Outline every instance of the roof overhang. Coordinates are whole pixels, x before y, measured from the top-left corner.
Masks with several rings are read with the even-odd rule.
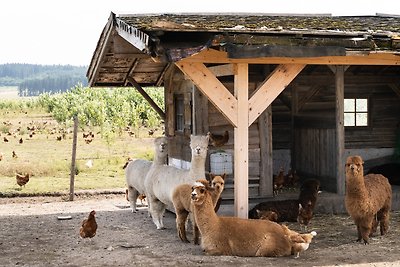
[[[342,62],[374,65],[378,64],[399,65],[400,41],[400,17],[383,15],[358,17],[335,17],[324,15],[297,15],[291,16],[256,14],[162,14],[116,15],[112,12],[102,32],[87,73],[90,86],[126,86],[131,78],[141,86],[163,86],[163,75],[170,64],[185,59],[201,60],[199,54],[209,56],[213,54],[206,52],[211,50],[225,54],[221,62],[211,58],[202,61],[219,63],[241,61],[254,62],[261,64],[276,64],[300,61],[307,64],[338,64]],[[365,57],[360,62],[357,57]]]

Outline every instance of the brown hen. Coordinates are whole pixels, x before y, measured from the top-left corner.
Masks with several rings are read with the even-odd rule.
[[[95,217],[96,212],[93,210],[92,210],[89,215],[88,218],[83,220],[82,223],[80,230],[80,237],[83,238],[92,238],[96,235],[97,227],[97,223]]]

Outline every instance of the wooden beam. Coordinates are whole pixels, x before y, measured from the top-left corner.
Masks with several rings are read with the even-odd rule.
[[[181,70],[184,73],[188,76],[203,94],[205,94],[214,105],[228,120],[234,127],[237,127],[238,121],[237,105],[237,100],[229,91],[215,76],[211,71],[207,69],[203,63],[191,63],[180,61],[175,63]]]
[[[260,141],[260,169],[259,192],[260,197],[273,197],[273,159],[272,155],[273,151],[272,140],[272,106],[270,105],[258,118],[259,135]]]
[[[344,138],[345,134],[344,125],[344,78],[345,66],[336,66],[335,71],[336,98],[336,183],[336,187],[338,195],[345,195],[345,151]]]
[[[286,65],[281,65],[276,68],[264,81],[255,92],[249,101],[249,127],[258,117],[276,98],[290,83],[301,71],[306,65],[302,64],[290,64]]]
[[[237,99],[237,125],[234,129],[234,194],[235,198],[234,203],[235,216],[242,218],[248,218],[248,169],[249,165],[248,156],[249,141],[248,126],[248,90],[249,92],[248,83],[248,64],[238,64],[235,66],[234,85],[234,92]]]
[[[231,76],[234,75],[234,69],[233,64],[222,64],[224,65],[220,65],[209,67],[208,69],[217,77],[227,76]]]
[[[297,170],[297,166],[296,164],[297,160],[296,155],[296,145],[295,124],[295,116],[297,116],[299,111],[299,104],[298,97],[299,99],[298,88],[295,86],[291,86],[291,96],[292,94],[291,103],[291,170],[293,171]]]
[[[345,56],[308,57],[266,57],[248,58],[236,59],[228,58],[227,52],[222,51],[218,51],[214,49],[206,49],[188,58],[182,59],[182,61],[189,62],[218,63],[218,64],[229,63],[267,64],[288,64],[333,65],[400,65],[400,56],[396,54],[387,52],[377,52],[371,51],[364,54],[357,54],[349,53]]]
[[[165,120],[165,114],[163,110],[159,107],[158,106],[153,100],[145,91],[132,77],[128,77],[127,80],[128,84],[129,83],[136,88],[139,92],[148,102],[155,111],[160,115],[161,119]]]

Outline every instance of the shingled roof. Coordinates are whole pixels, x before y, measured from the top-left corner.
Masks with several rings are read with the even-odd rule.
[[[400,16],[379,14],[375,16],[356,16],[336,17],[323,14],[317,15],[282,15],[260,14],[156,14],[116,15],[112,13],[101,35],[87,74],[91,86],[125,86],[129,76],[143,86],[154,85],[162,85],[164,73],[169,64],[208,48],[227,51],[230,58],[268,57],[277,56],[281,57],[342,56],[349,52],[388,51],[394,53],[400,52]]]

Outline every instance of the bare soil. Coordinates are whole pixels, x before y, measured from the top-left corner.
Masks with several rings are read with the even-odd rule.
[[[389,233],[384,236],[373,236],[368,246],[356,242],[356,229],[349,215],[331,215],[315,214],[308,231],[314,230],[318,233],[309,249],[301,254],[298,260],[292,257],[268,258],[224,256],[205,256],[198,245],[182,243],[177,236],[175,226],[175,214],[169,212],[165,213],[164,223],[167,229],[157,230],[147,212],[147,207],[143,205],[137,213],[131,213],[123,194],[82,196],[70,202],[58,197],[0,198],[0,266],[232,266],[346,266],[353,263],[359,266],[400,266],[400,212],[393,212]],[[81,240],[78,233],[81,222],[93,208],[97,212],[98,232],[92,240]],[[294,230],[300,231],[299,225],[290,222],[289,227]],[[59,221],[58,216],[70,215],[72,219]]]

